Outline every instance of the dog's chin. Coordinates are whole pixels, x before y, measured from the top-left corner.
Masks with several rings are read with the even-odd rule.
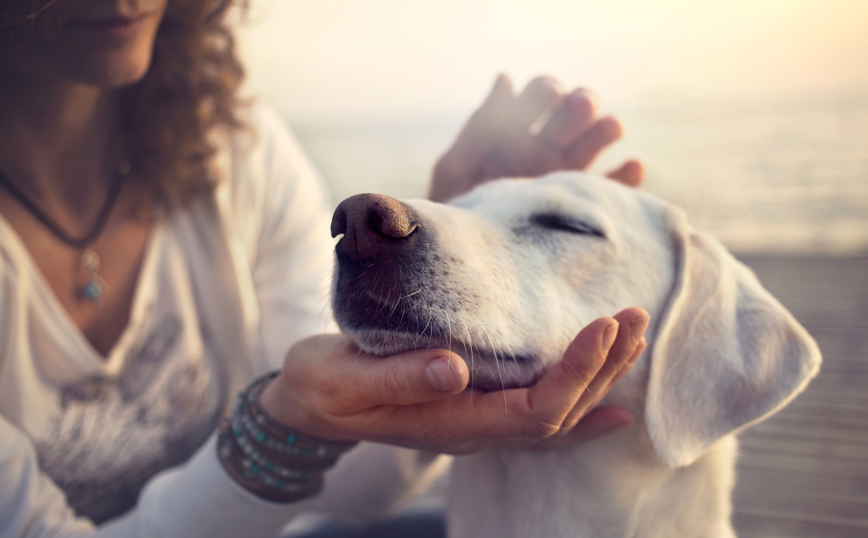
[[[422,349],[447,349],[463,357],[470,371],[470,388],[488,392],[532,386],[543,374],[539,362],[532,357],[502,353],[496,353],[487,349],[481,349],[456,340],[426,338],[410,333],[383,329],[343,330],[363,352],[374,356],[381,357]]]

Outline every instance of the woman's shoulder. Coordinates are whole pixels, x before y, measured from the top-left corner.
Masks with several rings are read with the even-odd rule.
[[[227,216],[233,220],[232,226],[237,230],[252,256],[262,237],[281,232],[289,233],[326,220],[323,230],[328,230],[328,220],[331,214],[332,202],[327,188],[283,117],[274,109],[264,104],[255,104],[243,112],[247,128],[237,131],[228,139],[224,149],[218,156],[218,165],[222,170],[224,182],[217,194],[221,206],[228,209]]]
[[[321,180],[317,171],[307,156],[299,141],[291,130],[287,121],[276,109],[264,104],[256,104],[247,108],[242,116],[247,127],[238,130],[231,136],[229,146],[232,161],[236,169],[251,176],[244,179],[264,181],[272,180],[291,181],[303,183],[310,182],[320,184]]]
[[[285,118],[269,105],[257,104],[246,108],[243,117],[247,127],[233,133],[218,159],[235,205],[248,203],[261,210],[263,205],[275,204],[278,198],[285,202],[290,197],[297,200],[303,199],[308,203],[329,205],[330,201],[326,187],[315,167],[290,129]]]

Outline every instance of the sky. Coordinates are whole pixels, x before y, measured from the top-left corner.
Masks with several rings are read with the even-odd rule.
[[[538,74],[552,75],[568,87],[583,86],[595,90],[606,104],[627,105],[663,99],[712,99],[778,95],[868,93],[868,1],[862,0],[361,0],[252,0],[252,7],[239,32],[242,53],[249,75],[247,92],[268,101],[291,118],[422,116],[465,112],[482,100],[497,72],[508,73],[519,86]]]

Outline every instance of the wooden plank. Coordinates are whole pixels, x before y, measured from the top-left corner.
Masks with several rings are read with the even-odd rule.
[[[868,439],[868,432],[860,428],[859,423],[842,418],[831,418],[827,420],[801,417],[792,417],[782,414],[773,421],[762,423],[753,427],[751,432],[758,434],[765,432],[788,431],[803,431],[814,436],[828,436],[840,439],[850,439],[855,441]]]
[[[741,538],[868,538],[868,255],[846,258],[807,256],[741,256],[742,261],[752,267],[765,286],[782,302],[816,339],[824,355],[824,364],[820,374],[803,394],[778,415],[742,434],[737,483],[734,495],[734,524]]]
[[[817,439],[811,436],[775,435],[764,435],[762,436],[742,436],[740,442],[742,457],[746,454],[779,454],[809,456],[817,458],[829,458],[862,462],[868,462],[868,444],[833,442],[823,439]]]
[[[868,461],[850,460],[823,457],[785,454],[778,452],[746,452],[739,460],[738,465],[739,469],[750,469],[763,468],[786,472],[814,473],[828,476],[851,477],[855,474],[868,477]]]
[[[852,522],[857,526],[868,525],[868,499],[846,499],[831,497],[820,497],[806,494],[789,496],[784,498],[771,494],[773,492],[757,489],[747,492],[743,492],[738,503],[734,508],[737,513],[749,513],[756,507],[761,507],[762,513],[772,515],[776,517],[797,517],[810,520],[831,520],[839,522]]]
[[[741,536],[749,535],[764,538],[865,538],[868,534],[868,526],[860,526],[847,521],[829,520],[823,521],[803,519],[798,517],[790,517],[760,512],[755,513],[737,512],[732,519],[737,532]]]
[[[859,405],[868,407],[868,390],[859,392],[854,394],[852,390],[846,392],[843,398],[840,388],[827,383],[824,380],[808,388],[811,392],[799,397],[792,405],[796,405],[800,400],[810,398],[810,401],[819,404],[833,405],[839,403],[850,405]],[[775,418],[770,419],[775,421]]]
[[[739,493],[746,488],[773,488],[781,498],[799,494],[823,496],[835,496],[850,499],[863,499],[868,498],[868,476],[862,476],[856,475],[847,477],[831,476],[824,474],[793,472],[782,472],[776,469],[760,468],[740,468],[737,477],[735,503],[740,504]]]

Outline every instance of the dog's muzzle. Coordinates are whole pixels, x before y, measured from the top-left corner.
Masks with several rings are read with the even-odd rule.
[[[335,211],[331,226],[332,236],[343,235],[336,247],[337,269],[333,303],[336,320],[342,329],[349,332],[368,329],[378,329],[420,334],[425,328],[425,323],[419,322],[428,318],[413,292],[418,292],[425,281],[431,278],[428,256],[430,248],[430,234],[420,223],[418,216],[412,209],[393,198],[377,194],[359,194],[344,200]]]

